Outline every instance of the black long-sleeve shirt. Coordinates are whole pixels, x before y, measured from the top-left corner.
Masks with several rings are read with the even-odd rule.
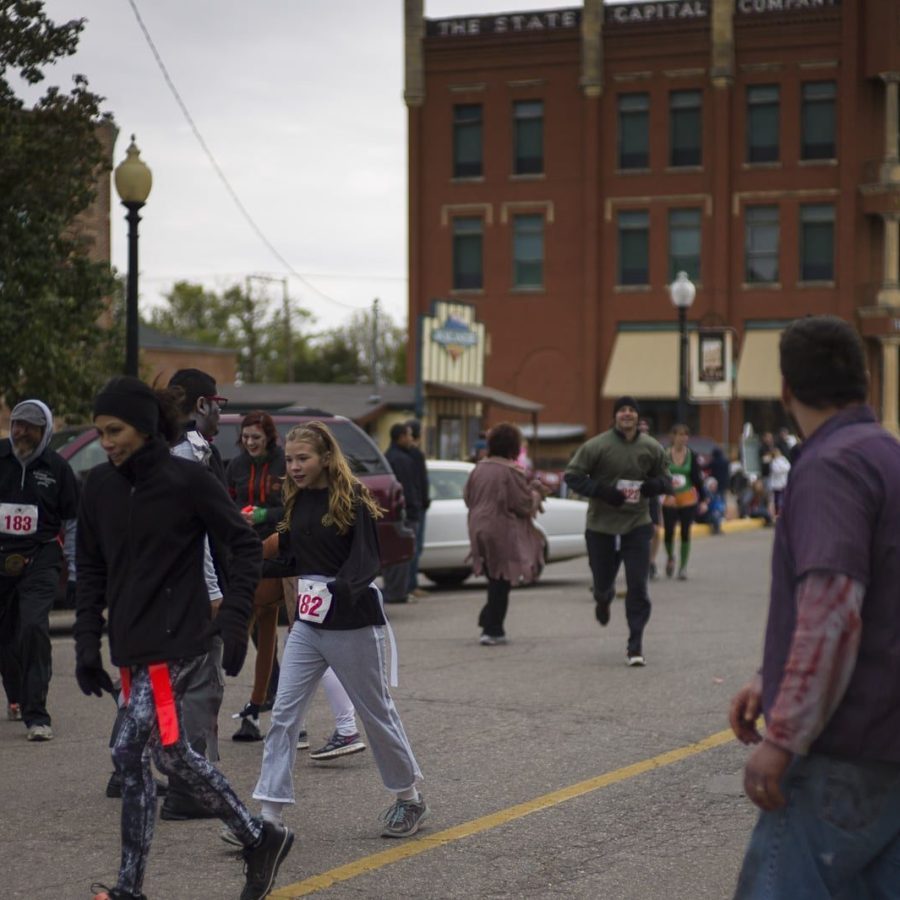
[[[375,521],[363,503],[355,505],[355,521],[343,536],[334,525],[324,526],[321,521],[328,511],[328,489],[300,489],[292,512],[289,531],[279,534],[279,559],[264,561],[263,577],[288,577],[296,575],[322,575],[331,583],[333,603],[324,623],[307,623],[314,627],[341,630],[386,624],[376,593],[370,586],[380,569],[380,555]]]

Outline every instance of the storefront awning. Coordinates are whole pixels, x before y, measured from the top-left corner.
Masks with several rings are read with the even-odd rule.
[[[617,334],[603,384],[602,393],[603,397],[615,397],[629,395],[638,398],[678,399],[678,370],[679,336],[676,331],[628,331]]]
[[[778,399],[781,394],[781,382],[779,354],[780,329],[746,330],[737,369],[736,396],[743,399]]]
[[[432,397],[445,396],[463,398],[531,414],[537,414],[543,408],[543,404],[482,385],[463,383],[426,381],[424,386],[427,394]]]

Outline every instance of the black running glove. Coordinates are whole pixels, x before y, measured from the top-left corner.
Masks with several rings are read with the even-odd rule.
[[[597,485],[595,491],[595,495],[608,504],[614,507],[621,507],[625,502],[625,494],[620,490],[612,486],[602,485]]]
[[[667,493],[668,489],[668,485],[666,479],[661,477],[653,477],[643,481],[641,485],[640,492],[643,497],[652,497]]]
[[[234,677],[238,675],[243,665],[247,651],[248,637],[248,621],[245,616],[228,607],[221,607],[213,623],[223,641],[223,668],[227,676]]]
[[[112,680],[103,667],[101,656],[98,648],[83,648],[77,648],[76,657],[76,679],[80,688],[85,695],[94,695],[100,698],[104,691],[110,693],[114,690]]]

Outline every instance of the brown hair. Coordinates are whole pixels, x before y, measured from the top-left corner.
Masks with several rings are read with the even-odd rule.
[[[241,422],[236,443],[238,446],[242,446],[243,436],[243,430],[248,427],[255,426],[259,427],[265,435],[267,451],[271,451],[277,443],[278,435],[273,419],[267,412],[256,410],[245,415]]]
[[[522,436],[518,427],[510,423],[504,422],[497,425],[490,429],[487,440],[489,455],[511,459],[515,459],[520,452],[522,441]]]

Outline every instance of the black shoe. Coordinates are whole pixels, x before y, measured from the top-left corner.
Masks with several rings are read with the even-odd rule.
[[[266,821],[262,822],[263,832],[259,844],[253,847],[247,847],[244,851],[246,882],[239,900],[263,900],[269,893],[275,881],[280,865],[291,849],[294,838],[293,833],[284,826]]]
[[[205,808],[192,797],[178,792],[180,793],[168,793],[160,809],[160,819],[172,821],[181,821],[197,819],[206,819],[219,818],[218,814]]]
[[[117,888],[109,888],[102,884],[98,883],[91,884],[91,891],[94,892],[94,900],[147,900],[146,896],[142,894],[139,895],[127,894]]]
[[[107,798],[120,799],[122,796],[122,780],[120,775],[114,771],[109,778],[106,788],[105,794]],[[168,792],[168,784],[156,778],[156,792],[158,797],[165,797]]]
[[[264,740],[259,725],[259,718],[247,717],[241,720],[241,724],[237,732],[232,735],[232,740],[242,742],[251,742]]]
[[[610,620],[610,608],[612,597],[608,596],[605,598],[596,600],[595,613],[596,618],[601,626],[606,626]]]

